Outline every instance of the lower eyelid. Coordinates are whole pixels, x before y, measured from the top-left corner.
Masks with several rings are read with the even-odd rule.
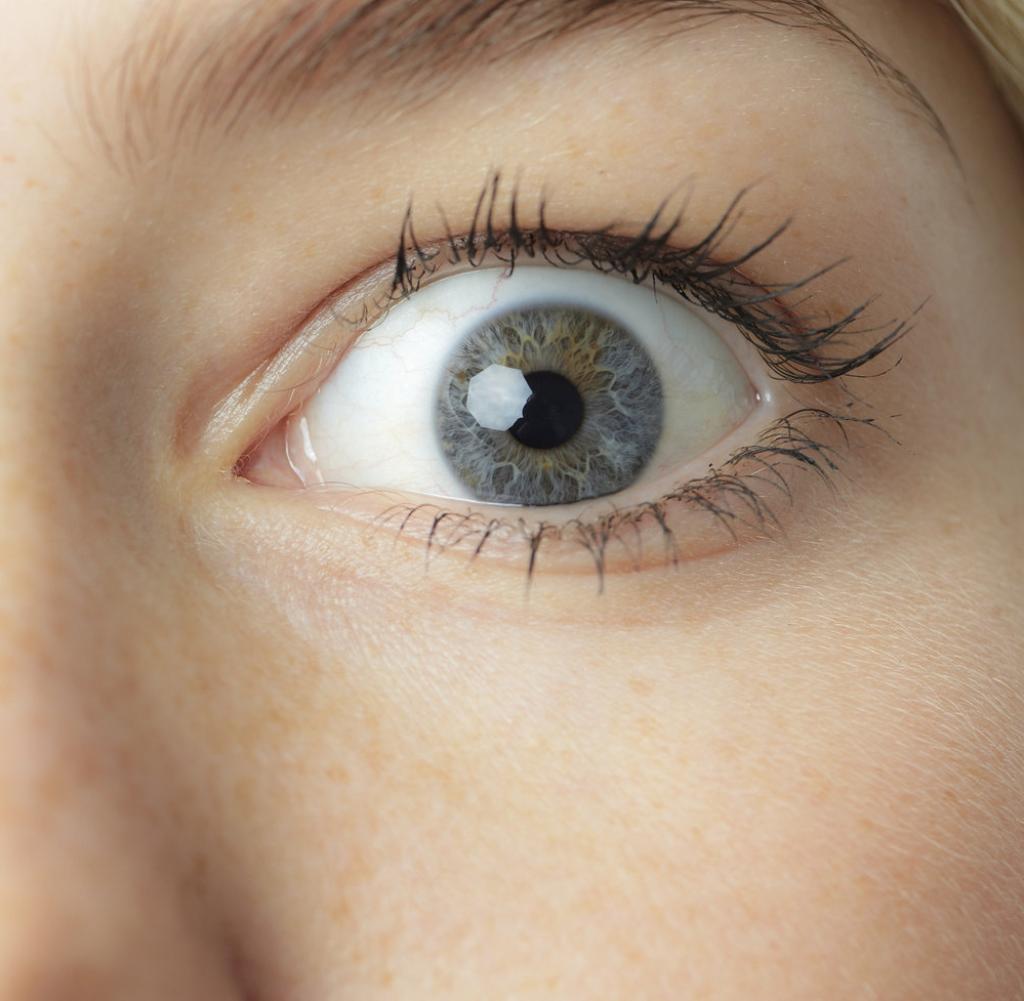
[[[385,491],[339,489],[328,484],[298,491],[307,503],[329,515],[374,533],[390,534],[416,558],[502,565],[526,575],[594,575],[600,589],[609,575],[657,570],[719,555],[755,541],[780,540],[816,507],[812,499],[836,490],[836,475],[845,471],[856,447],[894,441],[876,420],[810,406],[778,417],[707,475],[679,481],[657,500],[619,505],[594,501],[562,515],[540,509],[516,509],[512,514],[498,506],[461,504],[448,507],[430,498],[416,499]]]
[[[518,509],[416,498],[391,491],[358,489],[322,482],[302,444],[301,412],[280,423],[266,442],[278,435],[279,458],[271,465],[238,464],[238,477],[301,495],[305,503],[364,531],[394,538],[414,560],[483,563],[530,576],[594,575],[598,588],[612,574],[653,571],[718,556],[755,541],[781,539],[815,509],[809,498],[822,496],[816,486],[834,490],[837,476],[847,474],[857,444],[887,442],[885,429],[870,417],[857,416],[840,383],[806,387],[786,386],[766,377],[757,380],[758,404],[745,421],[689,470],[671,470],[642,489],[648,496],[617,497],[587,502],[572,509]],[[757,352],[737,337],[729,343],[750,362]]]

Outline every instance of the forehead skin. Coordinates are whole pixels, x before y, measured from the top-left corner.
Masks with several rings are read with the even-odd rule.
[[[1021,657],[1022,490],[1024,173],[1019,140],[959,25],[935,3],[845,2],[834,9],[911,78],[943,121],[957,156],[847,49],[802,30],[735,19],[653,47],[623,31],[584,36],[488,70],[415,108],[375,89],[213,139],[138,134],[133,158],[110,157],[102,139],[117,134],[129,33],[163,8],[130,0],[0,0],[0,997],[15,999],[619,998],[1001,1000],[1024,995],[1024,661]],[[539,577],[531,601],[503,566],[431,567],[385,538],[332,525],[302,506],[227,491],[203,449],[216,404],[251,373],[329,288],[388,257],[411,187],[457,211],[496,163],[565,192],[564,212],[595,225],[607,209],[638,219],[681,178],[697,178],[696,215],[709,217],[745,183],[763,182],[750,207],[754,220],[798,219],[782,260],[801,273],[851,255],[836,298],[882,293],[897,315],[929,302],[896,370],[863,386],[865,400],[898,419],[900,446],[857,457],[836,508],[825,505],[772,550],[684,567],[675,575],[625,575],[601,599],[578,581]],[[234,5],[193,2],[176,15],[188,24]]]

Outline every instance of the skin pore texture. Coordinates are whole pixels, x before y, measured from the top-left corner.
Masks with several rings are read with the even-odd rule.
[[[919,107],[876,75],[860,53],[807,27],[732,16],[683,32],[659,25],[596,25],[490,65],[465,52],[462,79],[397,88],[364,75],[362,87],[233,129],[173,132],[167,107],[124,69],[159,54],[154,37],[202,45],[204,18],[230,15],[238,0],[150,4],[135,0],[0,0],[0,998],[15,1000],[575,999],[1002,1001],[1024,997],[1024,659],[1021,654],[1024,541],[1024,293],[1024,164],[1019,137],[959,21],[939,3],[838,0],[829,7],[912,80],[943,123],[953,151]],[[327,503],[230,475],[240,458],[303,402],[309,373],[252,388],[253,373],[288,349],[324,297],[393,257],[411,196],[422,241],[444,238],[438,204],[456,234],[467,232],[480,186],[497,169],[516,181],[527,217],[544,197],[555,227],[639,229],[665,197],[687,202],[681,239],[699,241],[741,189],[751,187],[725,249],[735,257],[789,218],[792,227],[750,265],[753,281],[794,280],[846,258],[814,287],[818,308],[835,317],[871,298],[868,326],[915,316],[913,332],[848,389],[891,436],[855,436],[831,488],[807,474],[794,479],[782,538],[747,537],[676,566],[612,567],[601,594],[578,559],[542,550],[528,590],[525,551],[437,554],[379,524],[379,497]],[[307,367],[325,374],[344,354],[342,333]],[[125,106],[151,107],[123,155]],[[833,392],[778,384],[786,401]]]

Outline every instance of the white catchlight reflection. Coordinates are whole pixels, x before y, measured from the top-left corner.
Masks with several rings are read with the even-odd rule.
[[[492,364],[469,381],[466,406],[468,411],[481,426],[489,430],[507,431],[523,416],[523,411],[532,395],[532,391],[524,373],[520,370],[496,364]]]

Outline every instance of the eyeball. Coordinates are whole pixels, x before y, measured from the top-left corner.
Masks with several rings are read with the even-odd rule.
[[[288,428],[288,453],[293,467],[304,483],[389,490],[452,501],[524,507],[561,506],[617,495],[651,479],[673,474],[729,435],[752,412],[759,396],[730,347],[698,313],[672,293],[594,271],[520,265],[515,270],[482,268],[440,278],[394,305],[353,346]]]

